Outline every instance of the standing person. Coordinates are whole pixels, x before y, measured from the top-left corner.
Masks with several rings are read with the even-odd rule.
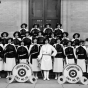
[[[19,30],[21,35],[21,40],[24,36],[25,37],[26,32],[28,31],[27,26],[27,25],[28,24],[24,23],[22,24],[21,25],[21,29]]]
[[[14,44],[12,44],[13,39],[12,38],[8,38],[8,44],[5,44],[4,48],[4,52],[5,60],[4,59],[5,65],[4,63],[5,67],[4,70],[7,71],[8,71],[7,76],[7,77],[12,74],[12,70],[13,68],[16,64],[16,49]]]
[[[27,46],[24,46],[24,42],[22,40],[20,44],[20,45],[17,49],[17,58],[19,63],[27,63],[28,65],[28,61],[29,55],[28,54],[28,50]]]
[[[50,38],[53,31],[52,26],[51,28],[51,24],[47,23],[46,25],[45,23],[45,27],[43,31],[43,32],[46,37],[46,38]]]
[[[86,48],[83,44],[84,41],[80,40],[80,45],[77,47],[76,48],[77,61],[77,65],[79,65],[82,69],[84,74],[85,71],[86,73],[86,63],[85,62],[87,58]]]
[[[86,48],[86,52],[87,56],[86,60],[87,70],[87,75],[88,73],[88,38],[85,39],[85,44],[84,44]]]
[[[44,76],[44,80],[47,80],[45,79],[50,80],[49,77],[49,71],[52,70],[52,60],[51,56],[55,56],[57,53],[56,49],[51,45],[49,43],[49,39],[46,38],[45,40],[45,44],[41,47],[39,57],[38,55],[38,60],[41,60],[41,70],[43,70]]]
[[[64,30],[60,27],[62,27],[62,24],[57,23],[56,26],[56,27],[54,31],[55,37],[62,39]]]
[[[3,60],[4,61],[3,59],[4,57],[3,45],[3,43],[2,45],[0,41],[0,79],[1,77],[1,71],[4,70],[3,68],[4,66]]]
[[[37,73],[41,70],[40,69],[38,65],[39,64],[37,58],[39,54],[39,45],[37,43],[37,38],[34,38],[33,40],[33,44],[30,45],[29,52],[30,57],[29,58],[29,62],[30,62],[32,67],[33,75],[38,79]]]
[[[75,57],[76,59],[75,51],[73,46],[71,46],[72,43],[69,39],[68,44],[68,45],[65,49],[66,61],[67,64],[75,64]]]
[[[57,51],[57,53],[54,59],[54,63],[53,72],[55,72],[55,79],[59,79],[58,78],[61,74],[63,71],[63,67],[64,69],[63,65],[63,61],[65,57],[63,46],[63,45],[60,44],[60,39],[57,39],[57,43],[55,44],[54,45],[54,46]]]
[[[2,32],[4,33],[1,33],[1,41],[3,45],[3,46],[8,43],[8,35],[10,35],[6,32]]]
[[[40,32],[39,24],[34,24],[33,27],[30,32],[33,37],[34,37],[38,36],[39,30]]]

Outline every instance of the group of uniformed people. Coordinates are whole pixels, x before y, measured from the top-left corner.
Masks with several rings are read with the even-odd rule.
[[[3,70],[8,72],[7,77],[12,74],[12,70],[15,65],[21,63],[31,64],[30,65],[32,69],[33,73],[33,75],[37,78],[38,78],[37,74],[39,71],[43,71],[43,80],[50,80],[49,77],[49,71],[52,70],[55,74],[55,79],[59,79],[58,78],[63,72],[64,67],[69,64],[75,64],[79,65],[82,69],[83,73],[88,72],[87,68],[88,56],[88,39],[84,40],[86,41],[80,39],[80,34],[78,33],[74,33],[73,38],[71,41],[68,36],[69,35],[68,32],[64,32],[64,31],[61,27],[63,26],[60,24],[56,24],[56,27],[53,31],[53,27],[52,29],[51,24],[46,24],[44,30],[42,31],[40,30],[39,25],[40,24],[34,24],[32,29],[29,31],[28,32],[27,25],[28,24],[23,23],[20,30],[13,33],[13,36],[14,38],[9,37],[9,35],[7,32],[3,32],[1,35],[0,40],[0,71],[2,71]]]

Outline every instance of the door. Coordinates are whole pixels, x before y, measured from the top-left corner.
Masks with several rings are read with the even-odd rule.
[[[60,6],[61,8],[60,3],[61,5],[60,0],[44,0],[46,1],[45,4],[45,16],[44,14],[45,18],[45,22],[43,23],[50,23],[51,24],[54,29],[56,25],[56,23],[60,23]]]
[[[44,22],[44,0],[30,0],[30,6],[29,4],[30,8],[30,9],[29,13],[30,11],[29,18],[29,28],[31,29],[34,23],[35,24],[36,23],[40,25],[40,29],[42,30]]]
[[[54,28],[55,28],[56,23],[60,23],[60,14],[61,4],[61,0],[30,0],[29,4],[30,3],[29,7],[30,5],[29,9],[30,7],[29,14],[29,28],[31,29],[34,23],[38,23],[40,25],[40,29],[43,30],[44,26],[46,23],[50,23],[53,29]]]

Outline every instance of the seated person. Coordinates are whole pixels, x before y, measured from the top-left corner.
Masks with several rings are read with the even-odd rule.
[[[59,37],[61,39],[63,36],[63,32],[65,31],[61,28],[62,26],[62,24],[58,24],[57,22],[56,27],[54,31],[55,37]]]
[[[8,43],[8,35],[10,35],[6,32],[2,32],[4,33],[1,33],[1,42],[3,45],[3,46]]]
[[[20,35],[21,33],[21,40],[24,36],[25,37],[26,32],[28,31],[27,26],[26,22],[25,24],[24,22],[22,25],[21,23]]]
[[[68,32],[63,32],[63,37],[61,41],[61,45],[62,43],[64,47],[66,47],[68,43],[69,39],[68,36]]]
[[[34,37],[38,36],[39,30],[40,32],[39,24],[34,24],[33,27],[30,32],[33,37]]]
[[[74,47],[79,46],[80,38],[80,34],[78,33],[74,33],[73,38],[72,40],[73,44]]]
[[[43,31],[44,35],[48,38],[50,38],[53,31],[52,27],[51,29],[51,24],[47,23],[49,24],[45,24],[45,27]]]
[[[41,30],[38,34],[37,39],[37,43],[40,44],[44,44],[44,35],[43,37]]]
[[[54,33],[52,33],[51,36],[51,38],[49,38],[50,42],[48,42],[52,45],[54,45],[56,43],[56,39],[54,35]]]
[[[13,37],[13,42],[16,47],[17,48],[20,44],[21,38],[20,37],[20,33],[21,32],[17,31],[13,33],[14,39]]]
[[[32,41],[32,37],[30,36],[29,32],[26,32],[25,37],[21,40],[25,43],[23,44],[28,47],[28,50],[30,46]]]

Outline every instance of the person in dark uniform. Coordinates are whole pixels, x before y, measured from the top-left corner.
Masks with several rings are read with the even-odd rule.
[[[87,58],[86,59],[87,71],[87,75],[88,73],[88,38],[86,38],[85,41],[84,45],[86,48],[86,52]]]
[[[26,32],[28,31],[27,26],[27,25],[28,24],[24,23],[22,24],[21,25],[21,29],[19,30],[21,35],[21,40],[24,36],[25,37]]]
[[[63,37],[61,41],[61,45],[62,43],[64,47],[66,47],[68,43],[69,39],[68,36],[68,32],[63,32]]]
[[[22,40],[20,44],[20,45],[17,49],[17,55],[18,63],[24,63],[28,64],[28,60],[29,56],[28,54],[28,50],[27,46],[24,46],[24,42]]]
[[[68,46],[64,48],[66,49],[65,50],[66,62],[68,64],[75,64],[75,57],[76,59],[75,51],[73,46],[70,45],[72,45],[72,41],[69,40],[68,42]]]
[[[13,42],[16,48],[17,50],[17,48],[20,44],[21,38],[20,37],[20,33],[21,32],[17,31],[13,33],[14,39],[13,37]]]
[[[86,72],[86,63],[85,62],[87,58],[86,48],[83,44],[84,41],[82,40],[80,40],[80,45],[77,47],[76,48],[77,61],[77,65],[78,65],[82,68],[83,72]]]
[[[0,36],[0,45],[2,42],[2,38]]]
[[[3,46],[8,43],[8,36],[9,34],[7,32],[3,32],[1,35],[1,39]]]
[[[56,27],[54,31],[55,37],[62,39],[64,30],[60,27],[63,25],[58,23],[57,22]]]
[[[39,24],[34,24],[33,27],[30,32],[33,37],[34,37],[38,36],[39,30],[40,32]]]
[[[37,39],[37,43],[41,45],[44,44],[44,37],[42,32],[40,31],[38,34]]]
[[[54,63],[53,72],[55,72],[55,79],[59,79],[58,78],[61,74],[63,71],[63,67],[64,69],[63,65],[63,61],[65,57],[63,46],[64,45],[60,44],[60,39],[57,39],[57,43],[55,44],[54,45],[54,46],[57,51],[57,53],[54,59]]]
[[[8,44],[5,44],[4,49],[4,57],[5,55],[4,60],[5,63],[4,66],[5,64],[4,68],[5,66],[4,70],[7,71],[8,71],[8,73],[7,77],[12,74],[13,73],[11,73],[13,68],[16,64],[16,49],[14,44],[12,44],[13,39],[12,38],[8,38]]]
[[[80,34],[78,33],[74,33],[73,36],[73,40],[72,38],[73,45],[74,47],[79,46],[80,36]]]
[[[45,23],[45,27],[43,31],[43,32],[46,37],[46,38],[50,38],[53,31],[52,27],[51,29],[51,24],[47,23],[46,25]]]
[[[29,52],[29,56],[30,54],[29,59],[29,63],[30,61],[32,68],[33,73],[34,71],[33,75],[38,79],[37,72],[41,71],[40,70],[39,66],[37,65],[39,64],[37,58],[39,54],[39,45],[37,43],[37,38],[34,38],[33,42],[34,43],[30,45]]]
[[[51,46],[52,44],[53,46],[56,42],[56,39],[54,35],[54,33],[52,33],[51,36],[51,38],[49,38]]]
[[[28,50],[31,44],[32,40],[29,34],[29,32],[25,32],[27,33],[25,34],[26,36],[21,40],[23,41],[25,46],[27,46]]]
[[[1,77],[1,71],[4,70],[4,65],[3,61],[5,60],[3,60],[4,56],[3,45],[3,43],[2,45],[0,41],[0,79]]]

